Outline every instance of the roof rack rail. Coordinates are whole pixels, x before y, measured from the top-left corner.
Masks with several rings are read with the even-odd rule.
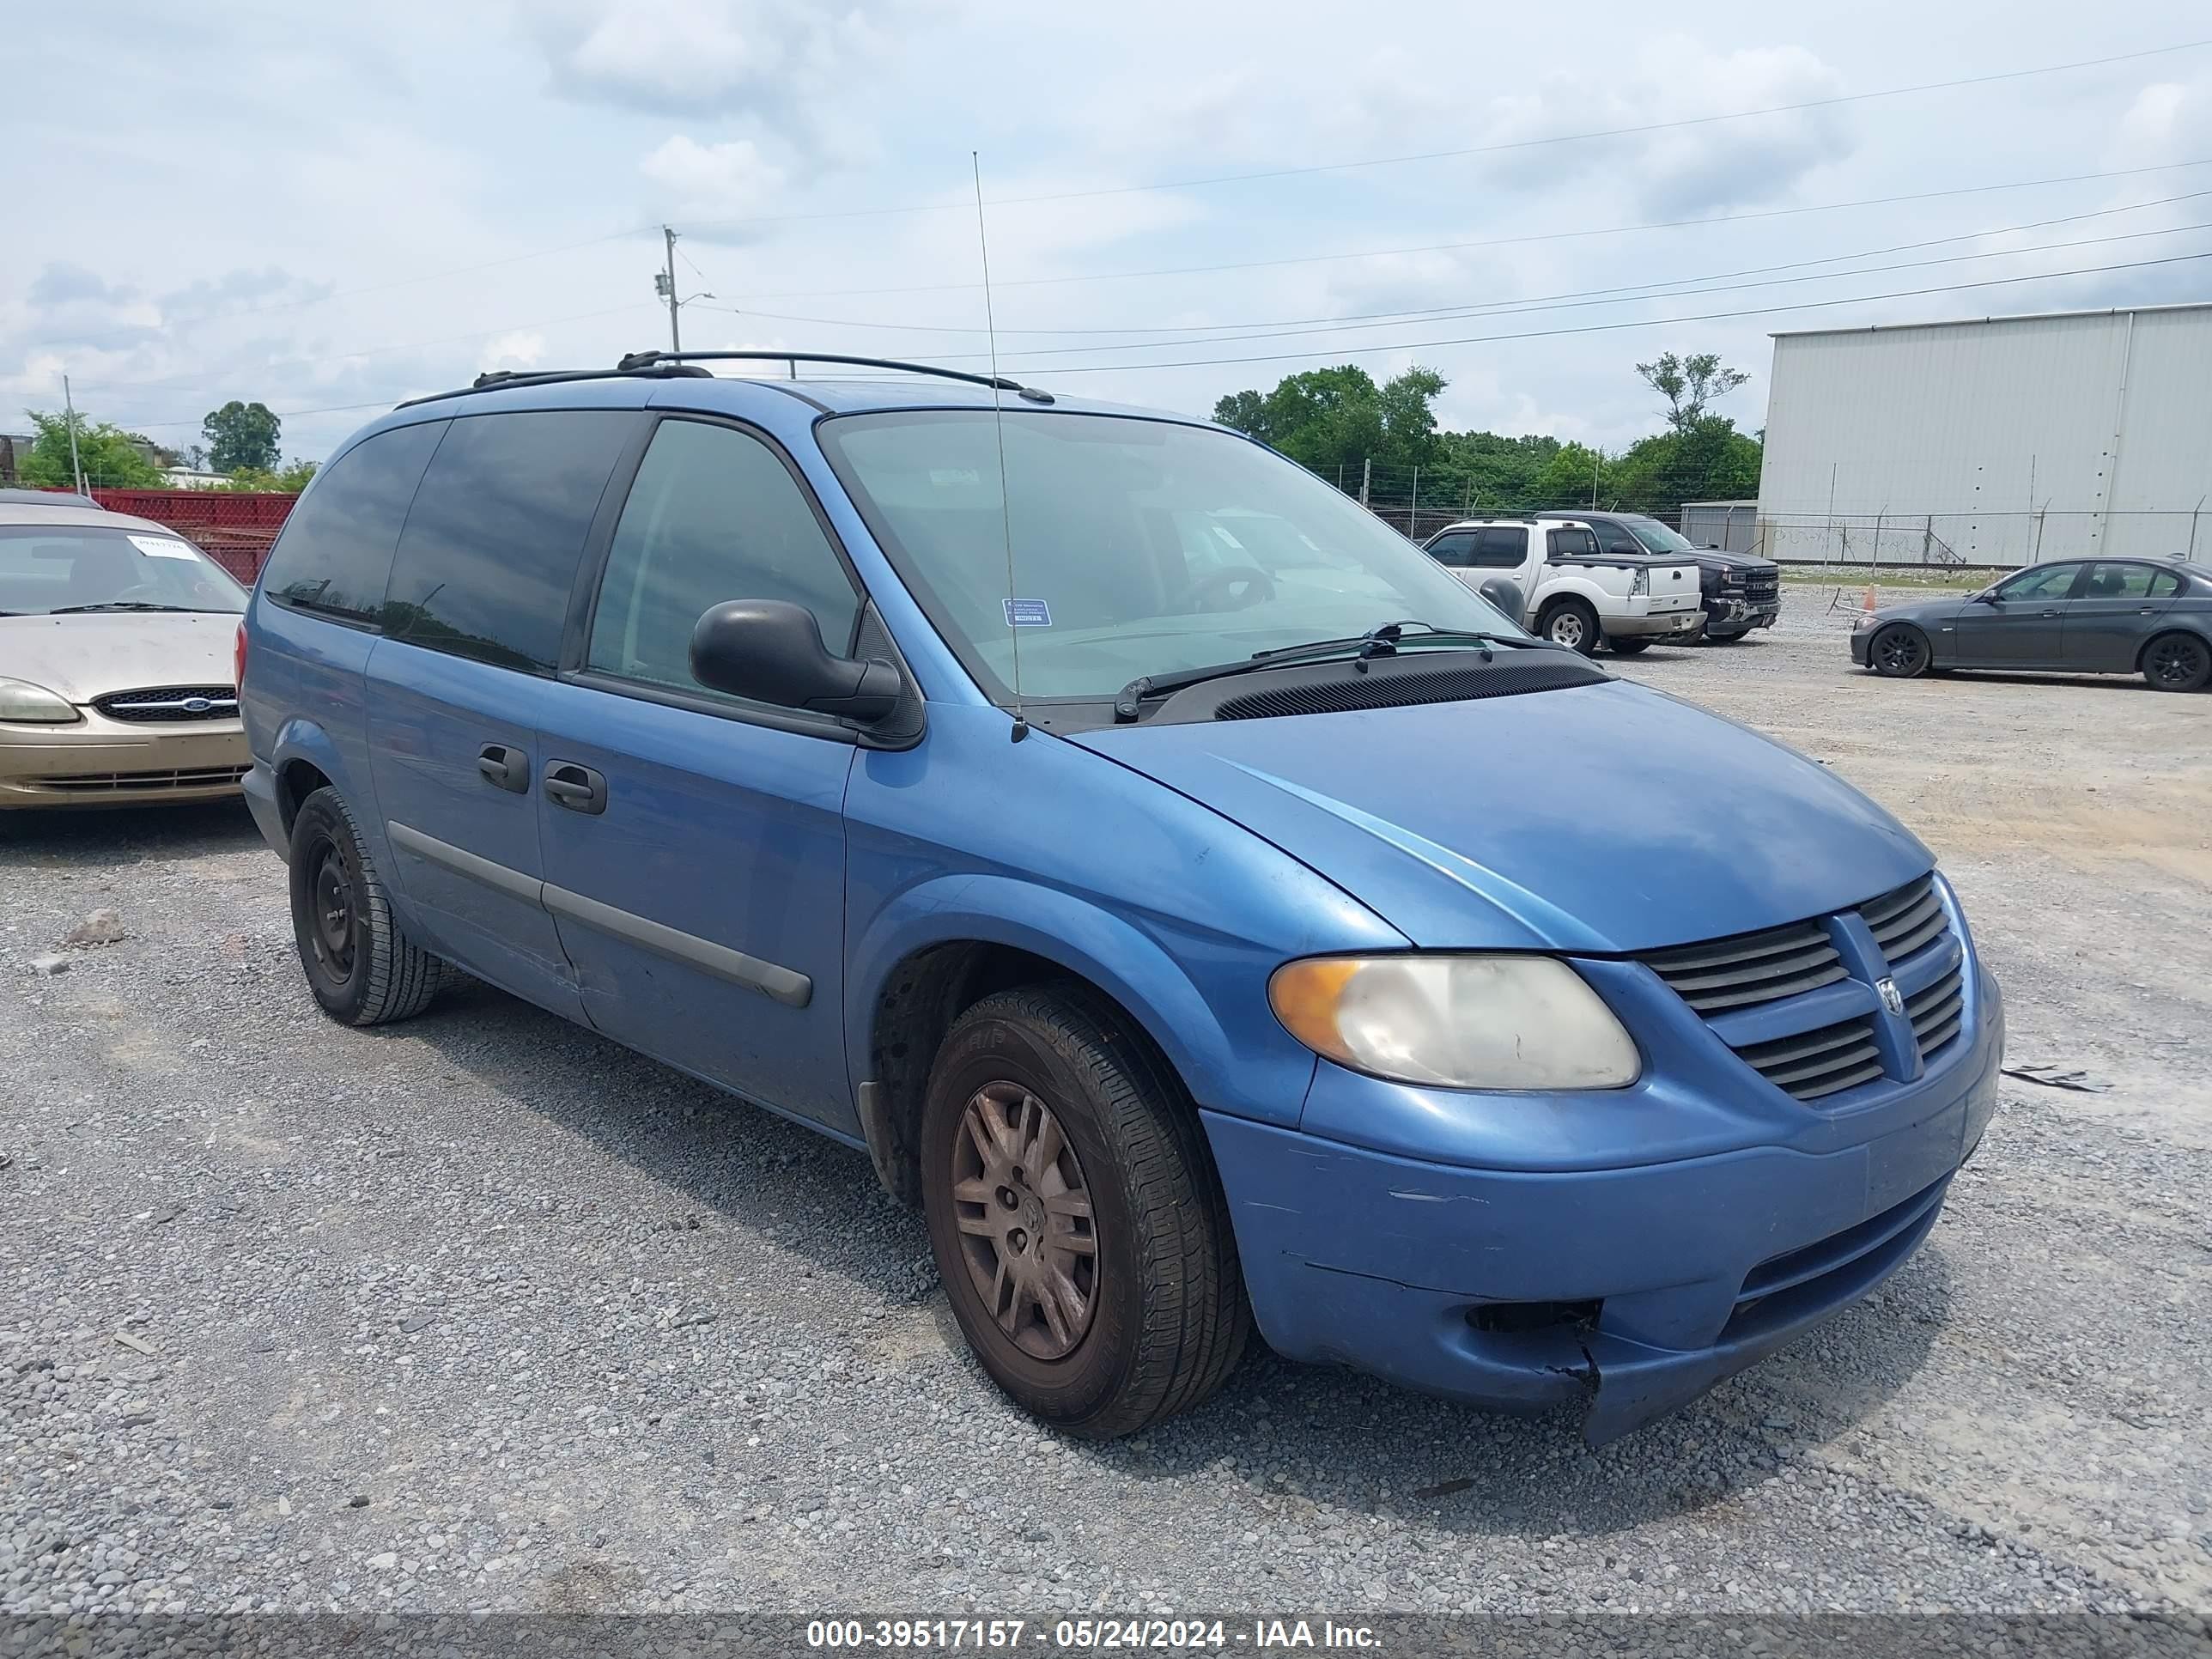
[[[548,371],[490,371],[479,374],[469,386],[417,397],[400,403],[394,408],[404,409],[444,399],[470,396],[484,390],[620,378],[711,378],[710,371],[679,363],[665,365]]]
[[[959,381],[996,390],[1012,392],[1029,401],[1049,404],[1054,401],[1052,394],[1004,377],[978,374],[910,362],[799,350],[735,349],[683,352],[650,350],[628,354],[618,361],[617,368],[627,372],[667,365],[685,365],[702,361],[743,361],[787,362],[794,368],[802,362],[887,369]]]

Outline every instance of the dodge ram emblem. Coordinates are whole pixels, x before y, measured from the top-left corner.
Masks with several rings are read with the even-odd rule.
[[[1902,1015],[1905,1011],[1904,1000],[1893,980],[1884,976],[1876,981],[1875,988],[1886,1009],[1893,1015]]]

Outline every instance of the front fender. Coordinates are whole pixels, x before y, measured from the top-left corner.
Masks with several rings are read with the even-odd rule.
[[[1172,1064],[1197,1102],[1210,1109],[1294,1125],[1314,1075],[1315,1058],[1283,1032],[1265,1004],[1262,973],[1251,1001],[1228,1025],[1181,963],[1151,933],[1080,896],[1012,876],[947,872],[902,890],[880,908],[848,946],[846,1023],[848,1066],[855,1080],[872,1078],[874,1012],[895,969],[911,955],[935,945],[971,941],[1013,947],[1053,962],[1113,997],[1139,1024]]]

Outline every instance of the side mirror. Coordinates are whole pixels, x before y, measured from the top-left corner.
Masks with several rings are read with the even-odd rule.
[[[1523,598],[1518,584],[1507,577],[1494,576],[1482,581],[1478,589],[1480,595],[1510,620],[1518,624],[1523,620]]]
[[[882,720],[897,706],[904,688],[900,672],[888,662],[838,658],[826,651],[813,613],[799,605],[777,600],[732,600],[708,609],[695,627],[690,653],[693,675],[702,685],[753,701],[846,718],[863,724]]]
[[[1989,605],[1993,605],[1998,602],[1995,588],[1983,590],[1972,595],[1971,602]]]

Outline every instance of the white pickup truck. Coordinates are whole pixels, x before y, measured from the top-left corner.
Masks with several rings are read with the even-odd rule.
[[[1424,544],[1425,551],[1475,590],[1501,576],[1514,584],[1522,599],[1519,622],[1544,638],[1590,655],[1601,642],[1624,655],[1642,651],[1656,639],[1686,644],[1695,640],[1704,625],[1698,566],[1693,558],[1601,554],[1591,530],[1580,524],[1540,516],[1523,519],[1468,520],[1450,525]]]

